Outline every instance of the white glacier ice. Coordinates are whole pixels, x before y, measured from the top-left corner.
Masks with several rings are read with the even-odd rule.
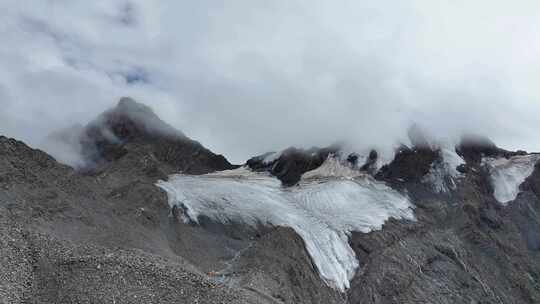
[[[227,223],[233,221],[253,225],[262,224],[291,227],[303,238],[306,248],[318,270],[320,275],[328,285],[342,291],[349,287],[349,282],[359,265],[354,252],[348,242],[349,232],[357,231],[366,233],[380,228],[389,217],[414,220],[413,207],[407,197],[366,175],[359,175],[343,177],[327,177],[323,178],[312,172],[295,187],[284,188],[277,179],[264,173],[255,173],[245,168],[238,169],[198,176],[183,175],[181,174],[170,176],[169,181],[160,181],[157,185],[167,192],[170,206],[183,205],[189,218],[196,222],[199,215],[204,215],[220,222]],[[329,163],[328,168],[336,165]]]
[[[458,177],[461,174],[457,169],[458,166],[465,164],[465,160],[456,153],[455,148],[442,148],[441,151],[442,157],[446,166],[448,174],[454,177]]]
[[[525,155],[514,156],[508,159],[503,157],[499,158],[484,158],[483,163],[489,169],[491,183],[494,189],[494,196],[499,202],[505,205],[516,198],[519,192],[519,186],[532,174],[535,165],[538,160],[540,160],[540,154],[531,154]]]
[[[448,192],[451,190],[455,190],[457,186],[456,181],[462,174],[457,169],[458,166],[466,163],[456,152],[454,148],[442,147],[440,149],[441,157],[441,161],[435,161],[432,165],[429,173],[424,177],[423,182],[431,184],[436,193],[442,193]]]

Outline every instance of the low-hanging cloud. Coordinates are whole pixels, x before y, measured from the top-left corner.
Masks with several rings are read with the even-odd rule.
[[[358,146],[382,146],[404,139],[409,124],[415,121],[439,137],[454,138],[464,132],[485,134],[501,146],[512,149],[540,150],[538,118],[540,107],[536,81],[540,78],[540,39],[537,34],[540,29],[540,1],[430,1],[426,0],[396,1],[222,1],[131,0],[117,1],[8,0],[0,2],[0,134],[19,138],[39,147],[47,134],[77,123],[85,123],[116,103],[120,96],[130,96],[152,107],[160,117],[193,138],[239,163],[252,155],[289,146],[325,145],[345,139]]]

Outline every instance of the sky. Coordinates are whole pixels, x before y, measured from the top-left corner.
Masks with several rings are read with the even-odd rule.
[[[265,1],[243,0],[217,1],[149,0],[1,0],[0,7],[0,134],[20,139],[35,147],[46,147],[42,140],[50,133],[77,123],[84,124],[115,104],[121,96],[129,96],[150,106],[165,121],[234,162],[241,163],[251,156],[293,145],[302,147],[319,146],[345,140],[359,147],[386,146],[403,140],[408,126],[417,123],[439,138],[454,139],[464,133],[484,134],[504,148],[540,151],[540,92],[540,1],[462,0],[356,1],[286,0]]]

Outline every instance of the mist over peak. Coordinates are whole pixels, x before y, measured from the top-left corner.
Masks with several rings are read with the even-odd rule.
[[[94,120],[90,122],[88,126],[89,132],[96,136],[108,137],[107,139],[113,141],[121,141],[138,137],[151,136],[168,136],[181,138],[185,136],[181,131],[177,130],[159,118],[149,106],[138,102],[131,98],[127,97],[122,97],[116,106],[102,113]]]
[[[386,2],[348,1],[340,6],[328,1],[287,1],[268,4],[241,2],[224,6],[206,0],[195,3],[163,1],[158,4],[133,0],[123,1],[75,3],[45,2],[25,6],[9,0],[0,4],[2,12],[0,62],[4,68],[0,72],[0,131],[38,147],[47,134],[77,123],[86,124],[106,109],[113,107],[121,96],[130,96],[152,108],[162,120],[238,163],[256,155],[293,146],[306,148],[344,141],[368,149],[408,142],[407,127],[416,122],[438,139],[457,141],[465,133],[484,134],[505,149],[540,151],[537,120],[540,104],[536,93],[540,45],[537,34],[540,24],[535,14],[540,8],[538,1],[523,1],[519,3],[454,1],[436,5],[425,0],[417,0],[399,4]]]
[[[0,303],[295,303],[300,304],[411,303],[540,303],[540,153],[524,151],[539,151],[540,1],[466,0],[439,1],[295,0],[253,1],[102,0],[80,1],[1,0],[0,5],[0,271]]]
[[[403,135],[391,134],[380,134],[380,138],[373,136],[344,138],[347,132],[334,134],[332,139],[324,143],[324,137],[319,138],[320,146],[308,146],[301,140],[286,148],[275,147],[261,154],[252,153],[248,158],[236,162],[243,163],[256,170],[268,170],[286,179],[285,184],[295,184],[303,172],[318,167],[331,155],[335,155],[361,169],[375,174],[382,166],[392,161],[403,150],[418,150],[437,151],[441,150],[456,151],[461,155],[475,157],[495,155],[508,155],[515,153],[500,148],[487,137],[471,133],[456,134],[451,137],[439,137],[425,125],[414,122],[402,130]],[[60,161],[76,168],[92,167],[104,157],[109,160],[123,156],[126,152],[122,147],[125,143],[143,141],[153,142],[162,138],[168,138],[174,141],[185,142],[195,142],[182,132],[160,118],[152,107],[129,97],[121,97],[114,107],[104,111],[84,126],[78,123],[66,128],[53,131],[41,140],[40,146]],[[284,167],[272,167],[278,159],[283,160],[279,163]],[[292,163],[296,169],[290,169]],[[367,143],[368,138],[373,141]],[[524,153],[520,150],[516,153]],[[279,170],[285,170],[282,174]],[[212,150],[219,153],[222,151]]]

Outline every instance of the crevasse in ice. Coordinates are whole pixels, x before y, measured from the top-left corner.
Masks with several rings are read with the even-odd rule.
[[[251,225],[264,224],[291,227],[303,238],[307,249],[320,275],[328,285],[342,291],[349,287],[349,281],[354,276],[359,264],[354,252],[348,242],[349,232],[357,231],[366,233],[380,228],[389,217],[414,220],[412,206],[407,197],[367,175],[351,174],[351,168],[339,168],[338,163],[327,163],[317,172],[305,175],[297,186],[284,188],[278,180],[264,173],[256,173],[244,168],[197,176],[184,175],[180,174],[171,176],[168,181],[161,181],[157,184],[168,193],[170,206],[182,205],[190,219],[196,222],[199,215],[204,215],[214,220],[225,223],[233,221]]]
[[[510,158],[484,158],[483,163],[489,169],[491,183],[494,190],[494,196],[501,204],[506,204],[515,199],[519,192],[519,186],[532,174],[535,165],[538,160],[540,160],[540,154],[531,154],[525,155],[514,156]]]

